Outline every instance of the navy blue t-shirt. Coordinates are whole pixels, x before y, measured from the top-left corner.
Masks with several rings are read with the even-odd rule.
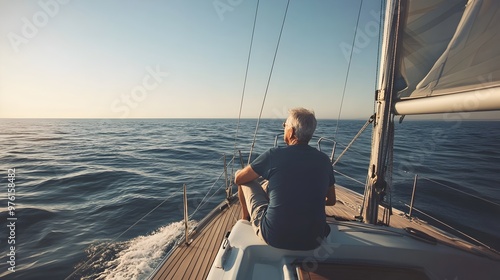
[[[281,148],[273,148],[260,155],[251,165],[252,169],[258,174],[269,181],[268,187],[269,203],[267,210],[261,222],[261,229],[263,237],[268,244],[274,247],[293,250],[307,250],[316,248],[326,234],[325,229],[326,225],[325,200],[329,187],[335,183],[332,165],[328,157],[323,153],[308,145],[294,145]]]

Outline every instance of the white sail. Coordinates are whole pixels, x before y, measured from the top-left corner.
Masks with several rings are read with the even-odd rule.
[[[397,64],[399,76],[396,80],[397,98],[394,108],[395,113],[401,115],[474,111],[500,110],[500,28],[500,1],[494,0],[408,0],[407,5],[407,13],[403,20],[403,33],[401,37],[399,60]]]

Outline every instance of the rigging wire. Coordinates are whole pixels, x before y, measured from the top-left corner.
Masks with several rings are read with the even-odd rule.
[[[140,222],[166,202],[175,195],[179,193],[180,192],[174,192],[168,197],[151,210],[130,226],[124,231],[117,236],[112,240],[108,244],[112,244],[114,243],[122,236],[134,227]],[[94,260],[96,256],[100,256],[107,248],[108,250],[108,246],[106,246],[106,247],[100,250],[99,252],[95,253],[93,257],[92,257],[79,267],[73,272],[64,279],[70,279],[70,278],[78,272],[89,267],[90,263]]]
[[[374,115],[372,115],[369,119],[363,126],[360,130],[354,137],[351,141],[345,148],[342,152],[337,158],[336,161],[331,165],[334,166],[335,166],[345,153],[350,149],[353,144],[365,130],[368,126],[370,124],[374,121]]]
[[[219,187],[212,195],[212,196],[208,197],[209,194],[212,190],[214,187],[222,177],[224,175],[224,171],[223,170],[215,181],[210,187],[205,195],[198,205],[196,209],[189,215],[189,218],[192,219],[194,215],[198,212],[198,210],[206,204],[218,191],[222,189],[222,187]],[[227,163],[227,165],[233,165],[234,161],[234,158]]]
[[[157,209],[174,196],[180,193],[182,191],[178,190],[178,191],[172,193],[171,195],[161,202],[151,210],[130,226],[124,231],[114,238],[109,244],[113,244],[122,236],[133,228],[140,222],[152,213],[156,211]],[[204,204],[205,205],[207,201],[211,199],[221,188],[217,189],[212,196],[207,199],[207,196],[223,175],[223,171],[212,185],[207,192],[205,196],[197,207],[189,217],[190,220]],[[64,279],[69,279],[73,276],[78,272],[89,267],[91,261],[95,260],[95,256],[99,255],[110,247],[107,246],[98,252],[92,257],[79,267],[73,272]],[[221,157],[213,161],[214,162],[218,161],[223,157]],[[232,164],[231,160],[228,164]]]
[[[354,46],[357,35],[357,34],[360,18],[363,2],[363,0],[361,0],[358,12],[355,30],[354,33],[352,44],[348,65],[347,71],[344,83],[341,101],[338,115],[337,120],[336,127],[334,135],[334,138],[336,138],[338,132],[339,126],[339,122],[342,111],[344,100],[347,84],[350,72],[353,53],[354,51]]]
[[[480,245],[490,250],[498,253],[495,249],[478,240],[467,234],[448,224],[414,207],[412,209],[427,217],[451,229],[466,237]],[[401,201],[398,202],[403,203],[406,207],[410,207],[411,206],[406,204]],[[441,233],[437,233],[442,235],[444,235]]]
[[[255,145],[256,139],[257,134],[265,103],[269,87],[276,59],[279,48],[280,43],[287,15],[290,2],[290,0],[288,0],[283,19],[280,32],[277,43],[272,63],[267,83],[264,96],[261,107],[259,115],[257,122],[255,131],[252,142],[248,159],[248,164],[250,164],[252,153]]]
[[[365,186],[365,183],[360,181],[341,172],[337,170],[334,170],[334,173],[338,174],[346,178],[363,186]]]
[[[243,104],[246,88],[249,69],[250,60],[253,46],[255,30],[258,12],[259,8],[259,4],[260,0],[258,0],[256,6],[253,25],[251,37],[249,50],[247,58],[247,62],[246,67],[244,81],[241,98],[237,124],[234,141],[233,162],[236,156],[236,147],[238,138],[238,134],[240,126],[241,116]],[[234,166],[232,166],[232,169],[231,174],[233,174],[234,169],[233,171]]]
[[[469,193],[456,188],[450,186],[434,180],[424,176],[421,176],[419,175],[421,178],[429,181],[439,185],[461,193],[466,195],[483,201],[489,203],[498,207],[500,207],[500,204],[487,199],[479,196],[475,195]]]

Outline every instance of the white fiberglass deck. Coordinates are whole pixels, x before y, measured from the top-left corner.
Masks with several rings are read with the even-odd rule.
[[[221,247],[207,279],[297,279],[298,270],[305,272],[316,272],[320,267],[336,265],[343,268],[352,267],[351,273],[347,272],[343,279],[356,279],[361,274],[360,270],[378,268],[378,272],[369,279],[399,279],[403,276],[407,279],[496,279],[500,272],[499,262],[471,254],[468,252],[439,243],[432,243],[415,238],[404,230],[363,224],[355,222],[330,221],[331,233],[318,249],[307,251],[295,251],[278,249],[268,246],[255,235],[248,221],[238,221],[228,239],[230,248],[222,258],[225,250]],[[333,275],[321,275],[327,279]]]

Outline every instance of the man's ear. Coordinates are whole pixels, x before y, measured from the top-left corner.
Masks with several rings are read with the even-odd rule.
[[[289,131],[289,139],[291,140],[297,137],[296,136],[295,130],[292,126],[291,129],[287,130]]]

